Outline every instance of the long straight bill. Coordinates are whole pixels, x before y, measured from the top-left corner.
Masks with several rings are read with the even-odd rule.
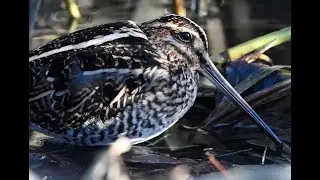
[[[215,86],[231,100],[251,117],[258,126],[260,128],[275,142],[278,148],[282,148],[282,143],[281,141],[272,131],[252,108],[240,95],[229,83],[222,75],[218,70],[210,59],[207,53],[204,53],[203,57],[205,61],[206,61],[208,66],[205,64],[202,65],[202,70],[203,75],[207,77]]]

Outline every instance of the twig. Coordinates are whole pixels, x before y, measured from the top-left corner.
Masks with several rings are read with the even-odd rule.
[[[164,134],[163,136],[153,142],[148,144],[147,146],[150,147],[150,146],[154,146],[165,139],[171,135],[169,134]]]
[[[246,60],[249,64],[250,63],[259,58],[262,57],[263,59],[264,60],[271,64],[272,64],[271,59],[267,56],[263,54],[265,52],[274,46],[273,44],[277,41],[275,40],[274,40],[270,42],[263,47],[257,50],[253,53],[245,58],[245,62]]]
[[[186,16],[186,13],[183,0],[174,0],[173,9],[174,9],[174,13],[181,16]]]
[[[229,175],[223,165],[217,160],[213,154],[208,152],[207,154],[210,162],[225,176],[228,177]]]
[[[230,153],[226,153],[218,156],[216,157],[222,157],[230,155],[232,155],[240,153],[250,151],[254,149],[252,148],[248,148],[250,149],[247,149],[236,151]]]
[[[264,165],[265,161],[266,154],[268,147],[266,146],[263,153],[262,160],[262,165]]]
[[[66,0],[66,3],[68,11],[70,17],[69,24],[69,31],[70,33],[75,31],[79,20],[81,18],[81,14],[79,9],[77,5],[74,0]]]

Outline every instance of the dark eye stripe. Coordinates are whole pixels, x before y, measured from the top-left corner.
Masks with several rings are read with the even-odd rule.
[[[201,39],[205,45],[206,50],[208,51],[208,48],[206,43],[207,41],[206,37],[205,37],[199,29],[197,29],[199,35]]]

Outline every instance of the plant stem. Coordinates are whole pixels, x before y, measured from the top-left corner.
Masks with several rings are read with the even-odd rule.
[[[280,30],[267,34],[263,36],[259,37],[253,39],[228,49],[225,51],[216,55],[211,56],[212,61],[219,64],[224,62],[228,60],[234,60],[239,58],[251,52],[264,47],[264,46],[268,45],[272,42],[272,47],[276,46],[291,40],[291,26],[290,26]]]

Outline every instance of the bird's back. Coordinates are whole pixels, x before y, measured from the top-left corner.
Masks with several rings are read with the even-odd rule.
[[[158,66],[160,64],[154,59],[158,58],[157,52],[137,25],[129,21],[124,21],[95,27],[78,31],[69,35],[58,38],[39,48],[29,52],[29,96],[30,114],[29,112],[30,127],[35,130],[53,135],[64,134],[72,127],[76,132],[68,133],[76,137],[79,130],[91,119],[106,121],[113,117],[121,109],[116,107],[116,97],[126,86],[128,93],[130,93],[148,81],[143,74],[146,71]],[[115,108],[110,107],[110,103],[115,104]]]
[[[132,139],[134,143],[143,142],[160,134],[177,122],[189,109],[194,103],[197,92],[198,74],[187,64],[190,57],[181,56],[178,50],[168,54],[162,53],[173,49],[164,40],[161,46],[168,49],[162,49],[162,52],[156,46],[136,24],[130,21],[119,22],[103,25],[79,31],[59,38],[29,53],[29,103],[30,111],[29,120],[30,128],[54,137],[68,143],[80,145],[104,145],[112,142],[120,135],[124,135]]]

